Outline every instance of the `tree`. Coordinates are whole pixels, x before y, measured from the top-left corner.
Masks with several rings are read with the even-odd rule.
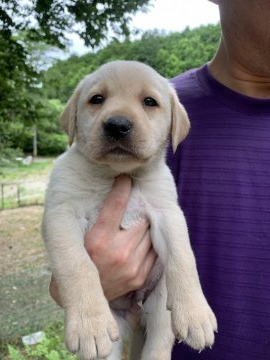
[[[139,10],[146,11],[151,0],[107,0],[103,1],[93,0],[31,0],[27,1],[13,0],[0,0],[0,23],[2,30],[7,34],[13,34],[22,31],[26,32],[30,40],[39,41],[43,41],[59,47],[66,47],[68,42],[67,37],[67,33],[77,33],[84,40],[86,45],[93,47],[100,44],[102,40],[106,39],[110,33],[116,36],[125,35],[129,35],[129,23],[131,19],[131,15],[136,13]]]
[[[0,125],[0,152],[9,146],[14,147],[15,145],[13,140],[14,128],[23,128],[39,122],[42,104],[40,89],[40,67],[33,65],[33,49],[41,48],[45,43],[62,49],[68,45],[67,34],[74,31],[84,40],[85,44],[93,47],[99,45],[110,33],[116,36],[129,34],[128,24],[132,14],[139,10],[145,10],[151,0],[136,0],[132,1],[110,0],[105,1],[91,0],[30,0],[26,1],[16,0],[0,0]]]
[[[165,77],[170,78],[191,68],[200,66],[210,60],[216,51],[220,36],[220,25],[209,25],[190,30],[191,29],[187,29],[180,33],[167,33],[156,31],[147,32],[142,35],[141,39],[133,41],[127,40],[121,42],[116,40],[112,41],[108,46],[96,52],[91,52],[82,56],[72,56],[66,60],[59,60],[50,68],[44,72],[42,79],[44,90],[49,98],[59,98],[63,103],[67,101],[75,87],[82,78],[93,71],[103,63],[117,59],[132,60],[141,61],[148,64],[153,67]]]

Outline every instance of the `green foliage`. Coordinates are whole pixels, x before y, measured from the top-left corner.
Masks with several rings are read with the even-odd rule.
[[[1,30],[0,33],[0,68],[1,66],[0,78],[0,148],[4,146],[6,147],[10,145],[10,126],[11,122],[15,121],[23,123],[25,119],[29,119],[35,110],[30,95],[32,86],[34,86],[36,82],[36,74],[32,67],[26,64],[26,54],[21,44],[12,39],[1,38]]]
[[[0,0],[0,136],[0,158],[6,148],[20,147],[24,151],[32,151],[30,128],[35,124],[42,122],[44,118],[43,113],[48,107],[41,89],[40,71],[48,64],[48,45],[65,48],[68,43],[67,34],[77,32],[87,45],[95,46],[100,44],[106,37],[109,32],[117,35],[122,34],[127,35],[129,31],[128,26],[131,14],[146,7],[150,0],[121,1],[115,0],[98,1],[76,0],[67,2],[58,0],[30,0],[26,1],[16,0]],[[57,148],[50,147],[49,152],[60,151],[61,146]]]
[[[6,166],[12,165],[17,157],[23,157],[23,154],[22,149],[18,148],[4,147],[1,152],[0,161],[0,176],[2,172],[2,169]]]
[[[51,134],[49,135],[45,132],[40,131],[39,134],[39,148],[38,146],[40,156],[47,155],[45,156],[50,156],[59,154],[63,152],[67,149],[67,136],[64,134]]]
[[[43,105],[40,110],[39,121],[37,125],[38,131],[38,151],[39,155],[46,155],[48,156],[60,154],[66,150],[68,142],[66,134],[63,133],[60,123],[59,118],[64,106],[59,99],[47,99],[45,96],[43,100]]]
[[[92,72],[105,63],[116,59],[137,60],[148,64],[153,67],[165,77],[170,78],[191,68],[198,67],[210,60],[213,56],[216,50],[220,36],[220,25],[208,25],[191,30],[187,28],[181,33],[167,33],[157,31],[147,32],[138,40],[112,41],[109,45],[95,53],[91,52],[80,57],[74,55],[66,60],[60,60],[47,70],[42,72],[37,82],[33,74],[33,82],[29,86],[29,77],[25,71],[23,78],[28,80],[20,85],[22,70],[18,70],[18,78],[16,78],[16,71],[10,75],[14,77],[13,81],[8,81],[1,91],[1,73],[0,77],[0,96],[2,91],[9,95],[0,97],[0,159],[5,158],[4,153],[6,148],[20,148],[26,153],[33,153],[33,126],[37,127],[38,143],[38,155],[56,155],[64,151],[67,145],[67,138],[60,128],[59,116],[66,102],[71,95],[78,82],[86,75]],[[1,60],[1,47],[0,49],[0,62]],[[10,68],[14,69],[12,63]],[[43,50],[38,47],[38,51]]]
[[[49,70],[43,73],[42,78],[43,86],[43,90],[47,97],[51,99],[58,99],[64,103],[65,103],[72,93],[79,81],[88,73],[94,71],[97,66],[95,66],[95,54],[90,53],[86,61],[84,56],[80,57],[73,55],[67,60],[60,60],[55,63]]]
[[[14,346],[8,345],[8,351],[10,359],[11,360],[25,360],[25,358],[20,352],[20,351],[13,347]]]
[[[31,103],[28,108],[28,116],[22,120],[20,116],[14,115],[12,121],[6,122],[4,121],[0,122],[1,137],[0,148],[0,163],[10,158],[11,152],[6,151],[7,148],[16,149],[14,148],[22,149],[24,153],[33,153],[33,135],[34,131],[33,124],[37,126],[38,143],[39,155],[53,155],[61,153],[66,149],[67,143],[67,137],[62,131],[59,120],[60,114],[63,108],[63,104],[57,99],[48,99],[41,93],[40,89],[36,89],[36,91],[31,93]]]
[[[100,44],[102,40],[106,39],[109,32],[116,36],[129,34],[129,23],[131,19],[131,15],[140,10],[146,11],[151,0],[140,0],[126,1],[113,0],[99,1],[77,0],[67,2],[58,0],[31,0],[27,1],[13,0],[0,0],[0,23],[2,30],[2,34],[7,38],[12,34],[18,33],[18,31],[24,31],[30,41],[41,41],[55,46],[64,48],[68,44],[67,33],[77,33],[84,40],[86,45],[95,46]]]
[[[54,324],[45,328],[45,336],[39,344],[29,346],[7,345],[9,358],[11,360],[76,360],[76,357],[68,352],[65,347],[62,340],[63,334],[63,324]]]
[[[108,46],[100,50],[96,53],[89,53],[80,57],[76,56],[71,56],[68,60],[56,62],[48,71],[44,72],[42,80],[44,86],[44,90],[49,98],[58,98],[63,102],[67,101],[75,87],[82,78],[93,71],[101,65],[105,63],[116,59],[135,60],[146,63],[153,67],[165,77],[170,78],[191,68],[198,67],[210,60],[216,51],[220,36],[220,25],[207,25],[192,30],[187,29],[181,33],[175,33],[167,34],[156,31],[146,32],[140,40],[133,41],[127,40],[120,42],[116,40],[112,41]]]

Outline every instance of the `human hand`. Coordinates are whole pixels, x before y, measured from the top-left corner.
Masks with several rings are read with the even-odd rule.
[[[121,222],[126,209],[131,190],[131,179],[126,176],[118,176],[112,189],[106,198],[98,219],[94,226],[86,233],[85,240],[85,247],[91,258],[96,265],[99,271],[101,282],[105,295],[109,301],[113,300],[129,292],[140,288],[145,283],[146,279],[156,260],[157,256],[153,249],[150,237],[149,224],[148,220],[143,220],[128,230],[121,229]]]
[[[148,220],[144,220],[127,230],[120,229],[122,218],[126,209],[131,190],[131,179],[126,176],[119,176],[116,179],[112,189],[106,198],[96,223],[85,235],[85,248],[98,269],[104,293],[109,302],[131,291],[138,289],[142,287],[156,260],[157,256],[153,249],[150,237],[149,224]],[[52,277],[50,288],[51,297],[59,304],[61,304],[58,288],[55,279]]]

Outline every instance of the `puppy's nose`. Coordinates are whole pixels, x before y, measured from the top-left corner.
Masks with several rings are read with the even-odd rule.
[[[109,118],[104,124],[103,122],[103,129],[106,136],[113,138],[117,140],[125,137],[131,132],[132,128],[132,124],[126,117],[118,116],[117,116]]]

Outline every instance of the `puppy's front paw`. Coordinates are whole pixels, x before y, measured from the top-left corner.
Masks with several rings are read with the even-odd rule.
[[[102,359],[108,357],[112,350],[112,342],[117,341],[119,336],[118,326],[108,307],[101,307],[94,313],[88,310],[84,311],[77,309],[68,310],[66,313],[66,343],[69,350],[74,353],[77,353],[80,359],[87,360],[94,360],[98,358]]]
[[[207,347],[211,347],[214,342],[214,332],[217,332],[217,322],[215,316],[203,295],[196,296],[192,299],[173,301],[172,304],[168,304],[168,308],[171,310],[172,324],[173,331],[176,337],[179,341],[183,341],[193,348],[200,351]]]

